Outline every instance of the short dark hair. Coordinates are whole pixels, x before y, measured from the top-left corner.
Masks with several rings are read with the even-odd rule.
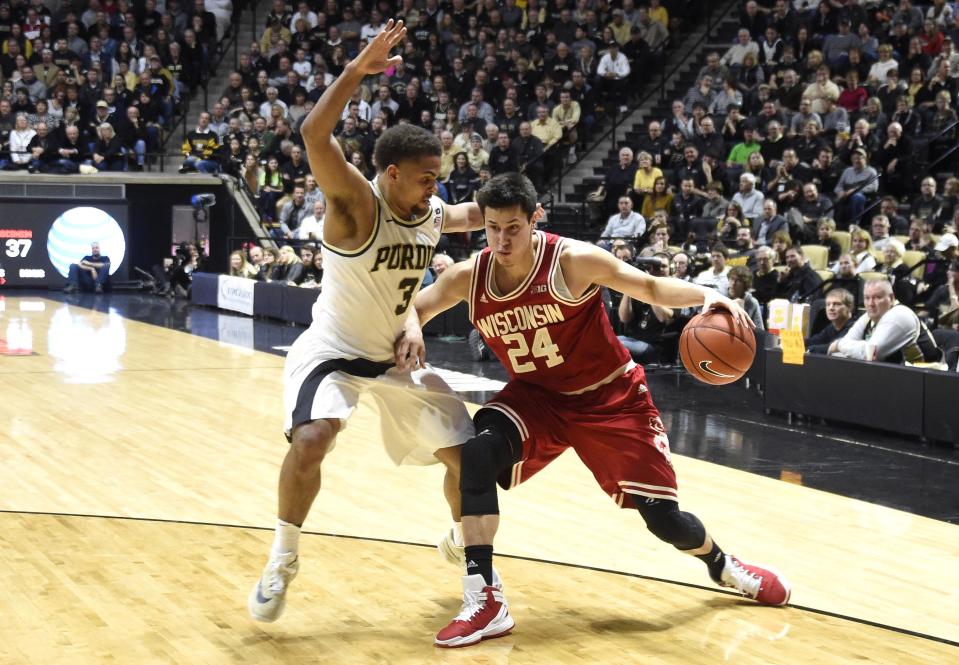
[[[715,242],[710,248],[710,253],[720,253],[724,258],[728,258],[729,252],[728,248],[721,242]]]
[[[395,165],[405,161],[417,160],[423,157],[430,156],[442,156],[442,146],[439,139],[429,131],[413,124],[405,123],[397,125],[386,130],[375,143],[374,152],[374,158],[378,172],[383,172],[391,164]]]
[[[497,175],[490,179],[478,192],[476,196],[476,201],[484,215],[486,208],[501,209],[517,205],[530,218],[535,211],[537,204],[537,195],[536,190],[531,181],[525,176],[516,172],[510,172]]]

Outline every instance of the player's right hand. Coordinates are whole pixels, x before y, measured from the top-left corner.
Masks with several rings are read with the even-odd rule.
[[[414,370],[425,366],[425,342],[421,331],[418,327],[414,330],[408,326],[395,342],[394,349],[396,367],[401,370]]]
[[[355,68],[364,75],[372,75],[380,73],[392,66],[397,65],[402,62],[402,56],[398,55],[390,57],[389,52],[404,39],[407,31],[402,20],[395,22],[391,18],[383,30],[363,49],[351,64]]]

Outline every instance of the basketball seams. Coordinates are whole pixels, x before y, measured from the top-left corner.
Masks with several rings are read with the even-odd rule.
[[[736,367],[715,352],[698,333],[703,329],[697,326],[692,332],[697,342],[702,348],[707,353],[712,357],[710,359],[722,365],[739,374],[744,374],[748,369],[748,365],[744,370]],[[734,338],[736,337],[725,330],[720,332],[725,335],[729,335]]]

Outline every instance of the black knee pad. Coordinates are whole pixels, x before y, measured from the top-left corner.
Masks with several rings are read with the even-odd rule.
[[[482,409],[474,418],[477,434],[463,445],[461,455],[460,487],[462,498],[462,515],[477,515],[499,514],[496,485],[496,481],[501,471],[510,467],[518,459],[521,452],[520,436],[514,424],[508,418],[498,411],[490,409]]]
[[[670,544],[680,550],[693,550],[701,547],[705,541],[706,533],[705,528],[698,518],[690,513],[680,511],[678,505],[675,501],[655,499],[647,499],[634,495],[634,501],[650,532],[661,540]]]

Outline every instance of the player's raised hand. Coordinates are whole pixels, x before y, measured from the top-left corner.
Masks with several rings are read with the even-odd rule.
[[[407,31],[402,20],[395,22],[391,18],[383,30],[363,49],[351,64],[359,71],[365,75],[374,75],[382,72],[391,66],[398,65],[402,60],[402,56],[398,55],[390,57],[390,51],[404,39]]]
[[[536,209],[531,217],[531,221],[534,225],[539,222],[545,222],[546,212],[541,203],[537,203]]]
[[[750,316],[740,304],[733,300],[720,294],[712,289],[707,289],[704,299],[703,311],[723,309],[727,310],[732,316],[736,323],[748,329],[755,329],[755,324]]]

